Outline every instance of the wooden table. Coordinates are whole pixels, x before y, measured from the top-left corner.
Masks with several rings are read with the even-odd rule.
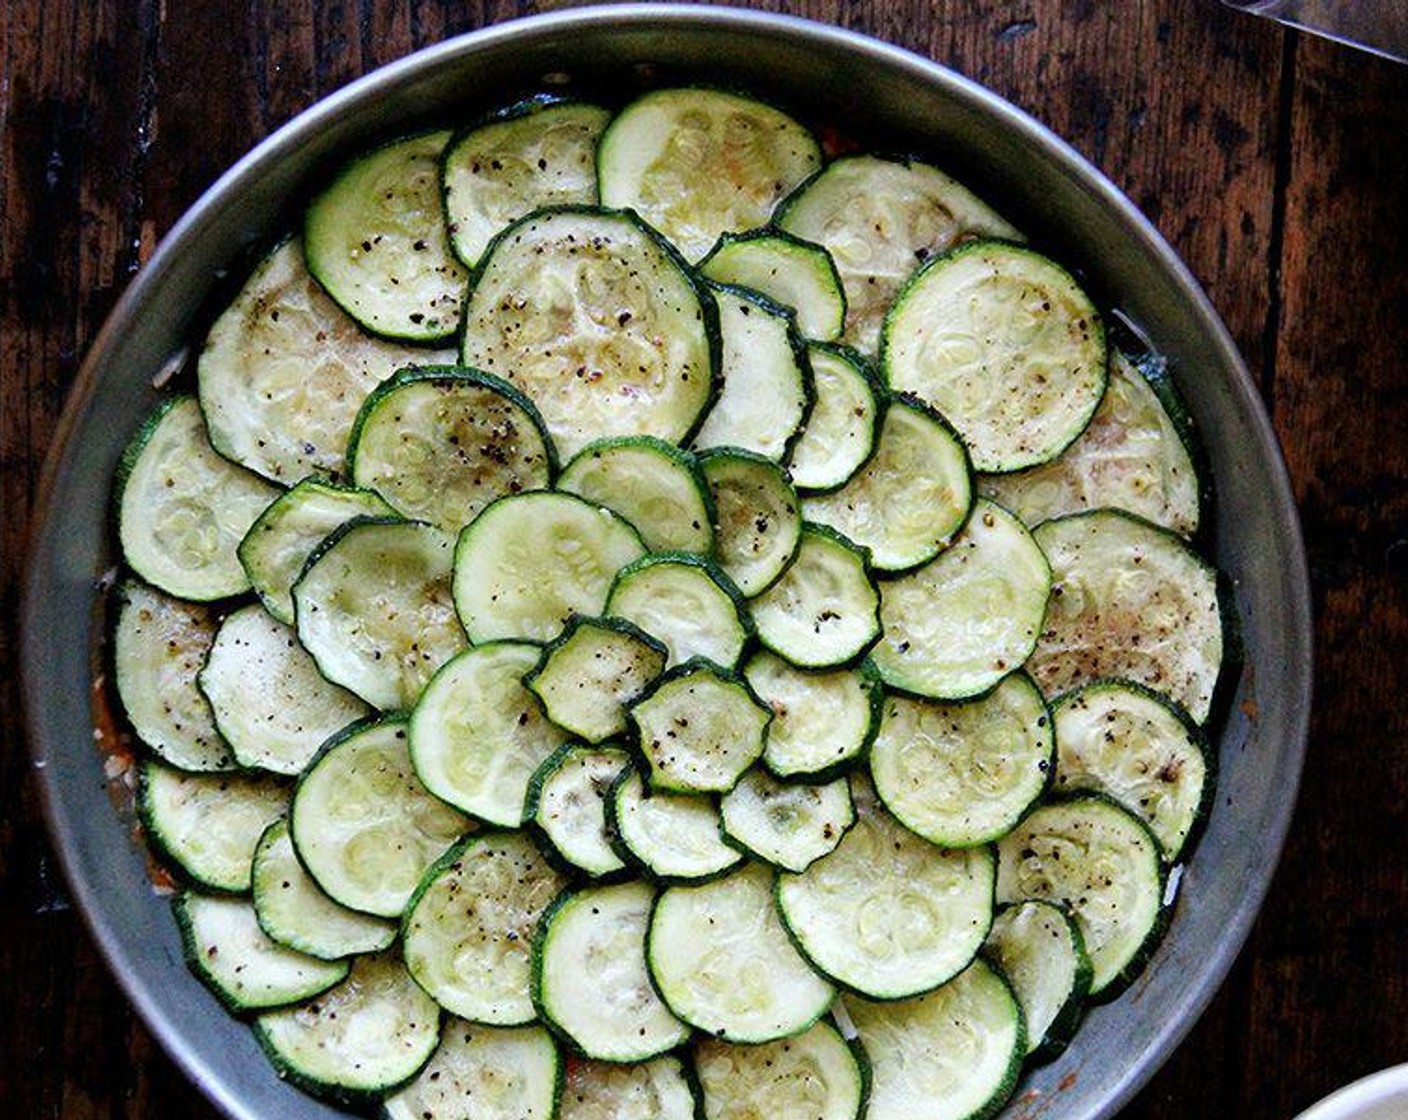
[[[880,0],[766,5],[879,35],[929,55],[990,86],[1063,134],[1133,197],[1200,277],[1250,363],[1285,449],[1303,515],[1315,587],[1318,688],[1310,751],[1296,823],[1268,904],[1230,980],[1181,1049],[1126,1113],[1133,1118],[1289,1117],[1337,1084],[1408,1057],[1408,716],[1402,669],[1408,646],[1408,69],[1197,0]],[[214,1117],[214,1112],[154,1045],[119,993],[65,897],[36,802],[19,719],[14,630],[28,514],[45,449],[79,361],[112,303],[163,233],[223,168],[288,117],[366,70],[451,34],[534,10],[533,4],[416,0],[0,0],[0,277],[0,539],[3,543],[0,799],[0,1117]]]

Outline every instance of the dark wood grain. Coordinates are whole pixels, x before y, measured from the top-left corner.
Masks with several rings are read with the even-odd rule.
[[[1272,896],[1232,977],[1177,1054],[1126,1113],[1139,1120],[1209,1117],[1286,1118],[1344,1080],[1408,1057],[1408,975],[1401,934],[1408,920],[1408,710],[1399,681],[1408,635],[1408,69],[1286,31],[1204,0],[967,0],[758,4],[866,31],[916,49],[985,83],[1055,128],[1106,172],[1157,224],[1204,284],[1255,372],[1284,447],[1305,522],[1317,605],[1317,699],[1302,804]],[[375,66],[461,31],[559,4],[431,0],[0,0],[0,660],[0,1116],[159,1120],[216,1116],[153,1044],[120,995],[66,899],[45,838],[20,727],[14,625],[28,516],[40,465],[82,354],[119,292],[162,234],[218,174],[253,143],[316,99]]]

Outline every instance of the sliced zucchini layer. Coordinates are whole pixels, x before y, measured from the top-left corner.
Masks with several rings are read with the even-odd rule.
[[[223,455],[276,482],[287,484],[311,474],[336,476],[344,474],[344,454],[356,414],[369,393],[393,371],[412,362],[434,360],[437,355],[366,334],[326,293],[306,269],[302,239],[294,237],[281,244],[260,263],[230,306],[218,318],[208,334],[197,367],[200,400],[212,445]]]
[[[703,1115],[709,1120],[747,1120],[803,1116],[810,1120],[859,1120],[868,1092],[868,1066],[862,1052],[848,1044],[829,1020],[821,1020],[798,1037],[745,1047],[713,1039],[703,1039],[694,1047],[694,1062],[703,1093]]]
[[[445,207],[451,245],[459,259],[473,268],[497,233],[514,221],[541,207],[575,204],[590,205],[597,203],[595,154],[597,142],[611,115],[607,110],[591,104],[540,96],[513,105],[488,122],[454,136],[444,152],[442,171]]]
[[[491,504],[462,532],[454,555],[454,605],[473,644],[501,638],[546,642],[556,637],[572,615],[601,616],[615,574],[646,551],[635,528],[614,513],[569,494],[539,491],[508,497]]]
[[[371,393],[358,415],[348,449],[349,467],[356,485],[378,492],[404,516],[428,521],[447,532],[456,533],[496,497],[548,486],[555,468],[555,453],[533,403],[506,382],[478,371],[448,366],[421,367],[402,369]]]
[[[949,249],[967,235],[1019,238],[1017,231],[963,186],[935,168],[921,162],[862,155],[836,159],[785,203],[776,221],[785,232],[818,243],[828,250],[842,280],[847,301],[845,340],[870,356],[879,349],[882,324],[893,300],[919,262]]]
[[[975,960],[962,974],[932,993],[903,1002],[873,1002],[849,995],[844,1005],[872,1062],[872,1081],[867,1117],[871,1120],[979,1120],[996,1115],[1015,1088],[1025,1050],[1024,1028],[1019,1004],[1006,980],[983,960]]]
[[[725,833],[755,857],[789,871],[802,872],[816,860],[834,850],[856,819],[848,782],[843,777],[822,785],[781,782],[758,768],[745,774],[738,784],[721,799],[720,809]]]
[[[541,1026],[508,1028],[484,1026],[452,1017],[445,1019],[438,1048],[413,1081],[384,1102],[385,1120],[553,1120],[562,1079],[562,1057],[552,1036]]]
[[[759,296],[740,289],[716,287],[713,292],[718,307],[722,344],[723,387],[692,442],[695,448],[736,447],[748,450],[778,463],[786,459],[810,412],[814,395],[811,372],[805,349],[787,312]]]
[[[838,491],[804,498],[803,513],[808,519],[828,525],[870,551],[871,566],[882,572],[899,572],[926,563],[949,545],[968,518],[974,497],[966,449],[941,417],[915,400],[896,399],[885,409],[872,455]]]
[[[209,701],[216,723],[240,765],[288,775],[299,775],[326,739],[345,726],[370,714],[368,706],[358,697],[323,678],[313,657],[299,644],[295,630],[272,618],[257,604],[249,604],[224,618],[199,676],[199,686]]]
[[[1008,675],[986,696],[956,705],[890,695],[885,699],[881,725],[870,754],[870,767],[876,791],[890,812],[905,826],[936,845],[966,847],[995,840],[1010,830],[1047,787],[1055,763],[1052,719],[1040,691],[1024,673]]]
[[[238,765],[229,746],[218,731],[210,705],[197,685],[200,671],[220,626],[216,615],[208,606],[178,600],[135,580],[127,580],[117,588],[118,618],[113,637],[114,679],[121,703],[138,737],[164,761],[184,771],[221,771],[233,769]]]
[[[429,524],[394,519],[357,519],[337,530],[313,553],[293,590],[298,637],[325,676],[383,711],[412,706],[435,671],[465,646],[465,637],[451,605],[450,582],[454,540]]]
[[[253,522],[280,492],[261,478],[219,455],[210,444],[200,407],[194,397],[174,396],[161,403],[146,420],[122,456],[117,478],[118,531],[124,559],[139,576],[167,593],[185,599],[207,602],[239,594],[251,586],[235,550]]]
[[[245,893],[251,889],[254,852],[264,830],[287,810],[289,794],[288,783],[276,777],[227,774],[186,774],[150,760],[142,768],[138,790],[138,811],[146,835],[153,847],[192,882],[207,891]]]
[[[995,860],[989,848],[942,850],[908,831],[887,812],[861,780],[852,781],[857,820],[835,849],[800,874],[785,873],[779,876],[777,899],[784,922],[809,960],[825,974],[846,987],[878,999],[898,999],[934,989],[964,970],[980,948],[992,922]]]
[[[716,560],[745,595],[757,595],[774,582],[795,556],[800,540],[802,520],[797,495],[783,470],[763,457],[735,449],[719,449],[702,454],[699,460],[715,510]]]
[[[944,699],[960,699],[980,694],[1023,664],[1037,645],[1052,586],[1051,567],[1035,539],[1015,517],[992,503],[978,498],[966,527],[950,548],[922,568],[880,585],[880,617],[884,633],[871,656],[885,684],[910,693]]]
[[[1145,821],[1159,841],[1165,860],[1176,862],[1189,836],[1205,815],[1212,792],[1208,750],[1202,731],[1161,696],[1137,685],[1119,681],[1103,681],[1066,693],[1053,708],[1058,751],[1055,786],[1058,791],[1091,790],[1107,794]]]
[[[1067,906],[1080,929],[1092,968],[1090,993],[1111,995],[1138,974],[1162,933],[1164,888],[1158,843],[1146,825],[1115,803],[1096,796],[1085,795],[1039,807],[1000,842],[997,896],[1001,904],[1039,898]]]
[[[822,153],[815,139],[802,125],[778,110],[742,95],[701,88],[653,90],[626,107],[607,128],[598,147],[597,160],[600,197],[605,206],[635,209],[693,262],[701,260],[722,234],[765,225],[777,203],[822,165]]]
[[[351,316],[373,333],[387,337],[425,342],[449,338],[457,328],[468,275],[450,251],[440,187],[439,161],[450,134],[439,130],[393,142],[347,164],[338,176],[311,204],[305,216],[304,237],[308,268],[334,300]]]
[[[630,757],[625,750],[614,747],[587,748],[569,743],[547,760],[533,777],[529,789],[529,814],[557,852],[568,863],[594,877],[614,875],[626,866],[613,847],[609,831],[607,803],[615,780],[630,766]]]
[[[307,477],[274,500],[255,521],[238,546],[238,557],[265,609],[277,620],[293,626],[296,617],[291,589],[317,546],[339,527],[358,517],[392,517],[397,513],[379,495],[369,491],[343,487]]]
[[[298,857],[325,893],[343,905],[375,916],[400,916],[426,869],[472,825],[465,817],[431,795],[416,777],[407,751],[405,718],[395,717],[354,725],[332,740],[304,773],[296,788],[290,813],[290,826]]]
[[[752,602],[753,618],[762,644],[795,665],[815,668],[843,664],[863,652],[880,635],[879,594],[869,577],[866,553],[828,527],[804,523],[797,556],[780,578]]]
[[[465,364],[502,376],[520,388],[537,406],[560,453],[569,457],[597,438],[651,434],[679,444],[691,434],[712,400],[717,364],[717,323],[712,300],[700,289],[669,246],[631,214],[580,208],[562,208],[532,214],[504,231],[487,250],[466,309],[461,353]]]
[[[840,336],[844,326],[846,303],[841,281],[831,257],[822,247],[770,228],[738,234],[725,233],[698,267],[702,275],[716,283],[750,289],[793,311],[798,331],[808,340],[831,341]]]
[[[538,662],[542,649],[529,643],[494,641],[468,649],[445,665],[428,684],[409,721],[409,750],[418,776],[432,794],[479,819],[503,827],[518,827],[528,818],[527,799],[531,777],[553,752],[566,743],[568,734],[550,722],[521,680]]]
[[[573,1058],[569,1060],[559,1106],[558,1120],[695,1120],[697,1104],[691,1078],[678,1056],[666,1055],[644,1063],[623,1065]]]
[[[650,924],[648,954],[655,986],[678,1017],[710,1034],[739,1043],[763,1042],[798,1034],[815,1022],[833,1001],[834,988],[810,968],[790,941],[773,904],[773,873],[760,865],[752,864],[702,886],[673,886],[659,896]]]
[[[1083,1003],[1090,987],[1091,967],[1078,926],[1062,907],[1044,900],[1029,900],[1006,907],[997,914],[984,951],[1008,979],[1022,1008],[1026,1029],[1026,1054],[1044,1061],[1054,1057],[1064,1049],[1081,1018]]]
[[[618,513],[635,527],[649,550],[709,553],[713,545],[713,508],[693,456],[672,444],[648,435],[602,440],[588,445],[565,467],[557,481],[557,488]]]
[[[544,650],[540,661],[523,680],[530,691],[537,696],[551,722],[593,744],[626,732],[626,705],[664,670],[667,654],[664,645],[629,622],[616,618],[593,619],[578,617],[570,621],[564,633]]]
[[[608,1061],[642,1061],[672,1049],[687,1040],[690,1029],[676,1017],[655,992],[646,964],[646,935],[655,893],[645,883],[636,882],[562,893],[541,922],[534,947],[534,997],[543,1018],[564,1035],[583,1056]]]
[[[673,881],[701,880],[715,876],[739,863],[743,855],[725,842],[721,834],[719,809],[710,798],[698,795],[673,794],[649,791],[639,772],[633,768],[620,774],[609,797],[609,823],[624,857],[657,879]]]
[[[1082,435],[1052,462],[1017,473],[979,476],[978,491],[1017,514],[1029,527],[1053,518],[1097,508],[1120,508],[1191,538],[1200,523],[1201,486],[1186,442],[1158,393],[1123,353],[1111,350],[1107,391]]]
[[[183,892],[172,902],[188,965],[233,1014],[287,1005],[315,996],[343,980],[350,969],[346,961],[323,961],[283,946],[270,939],[259,926],[254,907],[247,899],[222,897]]]
[[[872,665],[866,660],[859,668],[812,671],[796,668],[775,655],[762,650],[750,660],[744,670],[746,679],[774,714],[762,760],[771,772],[783,778],[804,777],[819,779],[834,776],[864,754],[874,738],[879,722],[884,694]]]
[[[1105,391],[1107,355],[1103,327],[1094,304],[1065,269],[1032,250],[1005,242],[977,241],[927,264],[903,290],[886,320],[882,366],[886,382],[896,390],[914,393],[948,418],[962,436],[977,470],[996,472],[1019,470],[1052,460],[1083,432]]]
[[[727,791],[762,753],[771,714],[742,677],[702,659],[686,663],[664,674],[629,709],[629,718],[650,769],[650,785],[655,789],[688,792]]]
[[[644,557],[623,569],[617,576],[606,604],[607,614],[630,621],[666,646],[669,665],[677,665],[699,656],[729,668],[735,665],[751,632],[751,620],[738,587],[711,560],[692,554],[655,553]]]
[[[265,1013],[254,1022],[255,1035],[281,1076],[316,1096],[352,1106],[369,1105],[414,1077],[438,1046],[441,1012],[432,999],[418,987],[393,951],[356,958],[348,978],[310,1003]]]
[[[845,485],[874,451],[880,405],[872,378],[858,354],[838,347],[813,344],[808,349],[808,359],[813,375],[815,402],[802,434],[793,446],[788,466],[794,484],[803,491],[824,492]]]
[[[531,997],[531,940],[539,919],[567,882],[524,833],[488,833],[472,836],[451,848],[426,874],[407,907],[402,925],[404,962],[416,981],[447,1011],[470,1021],[509,1026],[531,1022],[536,1016]]]
[[[1049,696],[1103,677],[1123,677],[1168,695],[1201,724],[1208,717],[1223,658],[1222,610],[1215,571],[1177,535],[1118,511],[1098,510],[1050,521],[1037,528],[1036,539],[1052,564],[1053,584],[1051,605],[1028,669]]]
[[[335,960],[388,948],[395,939],[398,930],[394,923],[343,907],[327,896],[303,867],[296,854],[286,819],[280,818],[266,829],[255,851],[252,875],[253,901],[259,924],[270,939],[297,951],[325,960]]]

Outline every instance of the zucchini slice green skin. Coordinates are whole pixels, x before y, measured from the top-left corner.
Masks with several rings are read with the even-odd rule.
[[[665,645],[671,667],[701,656],[727,668],[735,665],[754,633],[753,621],[742,592],[719,566],[707,558],[692,553],[651,553],[623,568],[615,578],[606,605],[606,614],[626,619]]]
[[[708,1120],[745,1120],[750,1117],[787,1117],[800,1105],[799,1089],[804,1088],[807,1120],[858,1120],[863,1115],[868,1093],[868,1065],[859,1046],[849,1044],[830,1020],[823,1018],[803,1033],[788,1039],[750,1046],[741,1046],[715,1039],[701,1039],[694,1045],[692,1056],[703,1094],[703,1116]]]
[[[1091,966],[1078,925],[1064,908],[1050,901],[1031,899],[1007,906],[999,910],[983,954],[997,966],[1011,984],[1021,1006],[1027,1030],[1027,1060],[1034,1065],[1050,1061],[1064,1051],[1081,1020],[1091,981]]]
[[[746,596],[758,595],[776,581],[794,558],[801,542],[802,515],[800,502],[785,472],[776,464],[755,453],[734,447],[703,451],[698,459],[716,511],[715,536],[715,559]]]
[[[699,272],[714,283],[752,290],[794,313],[798,330],[808,341],[833,342],[844,329],[846,303],[844,291],[833,260],[825,248],[772,227],[740,233],[724,233],[699,265]]]
[[[727,873],[739,864],[743,853],[731,846],[721,831],[719,807],[710,796],[687,794],[674,794],[648,790],[641,772],[633,767],[622,772],[615,781],[607,800],[608,830],[617,853],[627,863],[662,883],[703,882]]]
[[[569,1059],[563,1084],[557,1120],[699,1120],[697,1090],[692,1069],[675,1054],[667,1054],[643,1063],[631,1064],[607,1063],[578,1058]]]
[[[563,1058],[552,1035],[541,1026],[503,1027],[484,1026],[447,1015],[442,1025],[439,1046],[414,1080],[383,1102],[382,1120],[423,1120],[427,1117],[467,1116],[465,1101],[473,1101],[473,1120],[554,1120],[563,1082]]]
[[[885,693],[877,670],[868,658],[857,666],[818,670],[799,669],[771,652],[761,651],[748,661],[743,671],[750,684],[774,714],[761,763],[778,778],[826,781],[853,769],[871,747],[879,728]]]
[[[545,761],[529,782],[528,815],[545,838],[550,856],[555,854],[569,871],[583,872],[597,880],[608,881],[621,877],[627,866],[615,850],[610,833],[607,807],[614,782],[632,764],[628,751],[614,746],[589,747],[569,742]]]
[[[816,398],[807,425],[792,448],[788,466],[795,487],[807,495],[829,493],[844,486],[871,456],[875,448],[885,394],[865,359],[855,351],[839,346],[813,342],[808,348],[808,360],[811,367]]]
[[[757,859],[787,871],[800,872],[835,849],[857,818],[848,783],[843,777],[824,784],[782,782],[757,767],[746,774],[735,787],[721,798],[720,809],[726,838]]]

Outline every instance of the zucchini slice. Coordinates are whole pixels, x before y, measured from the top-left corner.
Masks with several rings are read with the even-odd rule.
[[[612,114],[596,105],[542,95],[512,105],[487,122],[455,135],[446,148],[442,163],[444,201],[451,247],[462,262],[473,269],[496,234],[514,221],[541,207],[572,204],[591,205],[597,203],[596,144]]]
[[[788,871],[802,872],[817,859],[833,851],[856,819],[848,781],[842,777],[825,784],[783,783],[760,769],[750,770],[731,791],[721,797],[720,808],[724,830],[730,838],[758,859]]]
[[[762,753],[772,715],[742,677],[700,658],[670,669],[630,706],[628,715],[649,768],[652,789],[686,792],[727,791]]]
[[[550,1033],[540,1026],[514,1027],[491,1027],[449,1017],[443,1022],[439,1046],[414,1080],[384,1102],[384,1120],[553,1120],[562,1080],[562,1056]]]
[[[1044,465],[1015,473],[978,476],[978,491],[1017,514],[1029,527],[1053,518],[1097,508],[1119,508],[1191,538],[1199,527],[1202,487],[1185,437],[1152,385],[1124,353],[1111,350],[1107,390],[1084,432],[1056,458]]]
[[[228,615],[222,623],[199,675],[200,689],[208,699],[216,723],[240,765],[288,775],[299,775],[326,739],[345,726],[372,713],[360,698],[323,678],[313,657],[299,644],[295,630],[268,616],[258,604],[250,604]]]
[[[700,886],[672,886],[660,895],[649,924],[648,959],[656,988],[677,1016],[703,1031],[732,1042],[758,1043],[800,1034],[820,1018],[833,1001],[834,988],[811,969],[788,938],[773,901],[773,874],[762,865],[750,864],[724,877]]]
[[[885,699],[880,729],[871,750],[870,768],[876,791],[890,812],[905,826],[936,845],[966,847],[995,840],[1009,831],[1046,789],[1054,766],[1055,744],[1050,713],[1040,691],[1023,672],[1008,675],[988,695],[956,705],[890,695]]]
[[[286,818],[281,818],[268,826],[257,845],[253,861],[252,880],[253,902],[260,927],[274,941],[305,954],[325,960],[334,960],[389,948],[398,933],[395,923],[348,909],[329,898],[306,871],[296,855]]]
[[[488,249],[477,274],[465,314],[461,353],[464,364],[505,377],[535,402],[560,453],[570,457],[597,438],[651,434],[681,444],[691,435],[713,399],[718,361],[718,327],[713,301],[686,269],[673,250],[633,214],[567,206],[530,215],[504,231]]]
[[[809,778],[817,781],[836,776],[861,757],[871,744],[878,728],[884,694],[873,665],[865,660],[859,667],[815,671],[799,669],[773,654],[761,650],[747,664],[743,672],[752,687],[773,713],[762,761],[773,774],[783,778]]]
[[[800,490],[815,493],[834,490],[846,484],[870,457],[875,447],[880,403],[872,376],[859,355],[846,349],[813,343],[807,350],[813,377],[815,402],[804,429],[791,451],[788,467],[793,482]]]
[[[717,449],[700,454],[699,461],[715,510],[716,560],[745,596],[759,594],[775,581],[793,559],[800,543],[802,521],[799,500],[785,472],[777,465],[760,456],[738,449]]]
[[[513,829],[528,819],[527,798],[531,777],[552,753],[567,742],[568,734],[550,722],[521,679],[537,665],[542,649],[529,643],[494,641],[468,649],[447,663],[431,680],[411,716],[408,729],[410,755],[418,776],[431,793],[466,813],[492,824]]]
[[[289,816],[291,832],[299,859],[324,892],[345,907],[383,917],[399,917],[428,867],[456,840],[474,826],[464,816],[431,795],[416,777],[408,755],[405,717],[385,717],[377,721],[355,724],[331,740],[302,776],[295,791]]]
[[[794,313],[797,330],[808,340],[829,341],[839,338],[844,326],[846,303],[840,277],[828,252],[822,247],[774,229],[760,229],[738,234],[725,233],[700,263],[699,272],[714,283],[753,290]]]
[[[1016,517],[990,502],[978,498],[966,527],[948,550],[912,573],[880,584],[880,618],[884,634],[870,656],[886,685],[900,690],[941,699],[963,699],[986,691],[1025,662],[1036,646],[1051,593],[1052,573],[1045,554]]]
[[[1176,534],[1119,511],[1098,510],[1045,522],[1034,533],[1054,572],[1051,605],[1027,669],[1050,696],[1104,677],[1123,677],[1163,693],[1182,706],[1199,725],[1207,720],[1222,664],[1224,645],[1221,604],[1216,572]]]
[[[468,274],[450,250],[440,187],[439,159],[451,134],[437,130],[393,142],[345,164],[338,177],[313,200],[305,215],[304,242],[308,268],[330,295],[353,318],[376,335],[419,342],[433,342],[452,337],[459,322]]]
[[[609,826],[617,841],[618,851],[627,861],[639,867],[655,879],[674,882],[710,879],[734,867],[743,858],[739,851],[725,842],[721,834],[719,809],[709,796],[649,792],[639,772],[631,767],[617,778],[608,800]]]
[[[822,1019],[797,1037],[747,1047],[714,1039],[701,1039],[693,1048],[694,1063],[703,1093],[703,1116],[708,1120],[749,1120],[803,1115],[809,1120],[860,1120],[869,1088],[868,1061],[858,1045],[848,1044],[832,1022]]]
[[[270,504],[252,525],[237,548],[238,557],[264,608],[279,621],[293,626],[296,613],[291,590],[316,547],[339,527],[357,517],[394,517],[397,512],[376,493],[337,485],[314,478],[304,478]]]
[[[140,770],[137,804],[139,817],[147,837],[153,848],[192,883],[208,892],[245,893],[251,889],[254,852],[265,828],[287,810],[289,795],[288,783],[276,777],[235,774],[187,774],[150,760]]]
[[[1091,978],[1091,967],[1078,926],[1063,908],[1049,901],[1032,899],[1003,908],[996,917],[984,951],[1008,979],[1021,1006],[1026,1027],[1026,1056],[1038,1062],[1052,1059],[1065,1048],[1080,1021]]]
[[[871,645],[880,633],[879,594],[868,576],[868,553],[826,526],[804,523],[797,556],[781,577],[751,603],[754,620],[762,644],[795,665],[813,668],[835,666],[850,661]]]
[[[465,638],[451,604],[450,583],[454,541],[432,525],[391,518],[357,518],[336,530],[313,552],[293,589],[297,635],[323,675],[385,712],[413,705],[435,672],[465,646]]]
[[[220,627],[216,613],[208,606],[176,599],[138,581],[126,580],[115,590],[119,613],[113,633],[114,681],[124,710],[140,740],[164,761],[184,771],[203,772],[235,770],[237,763],[230,747],[219,732],[209,702],[198,686],[199,674]]]
[[[879,349],[882,324],[893,300],[918,263],[951,248],[966,236],[1021,238],[1017,231],[971,192],[939,170],[922,162],[860,155],[837,159],[787,200],[776,217],[778,226],[787,233],[819,244],[829,251],[842,281],[847,302],[845,341],[871,356]]]
[[[262,1014],[254,1023],[255,1034],[280,1076],[315,1096],[353,1107],[371,1105],[415,1076],[436,1049],[440,1033],[440,1008],[418,987],[393,951],[355,958],[349,977],[311,1002]]]
[[[886,811],[867,784],[853,779],[856,821],[837,847],[800,874],[782,873],[778,879],[777,900],[782,917],[802,952],[819,970],[845,988],[879,999],[900,999],[935,989],[961,972],[977,954],[991,925],[996,861],[990,848],[942,849],[909,832]]]
[[[667,654],[664,645],[629,622],[616,618],[591,619],[579,616],[571,620],[562,635],[545,649],[537,665],[523,678],[527,688],[537,696],[551,722],[593,744],[626,732],[626,705],[664,670]]]
[[[556,467],[555,453],[533,404],[508,383],[479,371],[447,366],[420,366],[401,370],[371,392],[357,417],[347,451],[350,472],[358,486],[378,492],[403,516],[427,521],[447,532],[456,533],[493,500],[504,495],[548,486]]]
[[[622,748],[606,746],[591,748],[569,743],[545,761],[530,781],[528,805],[530,816],[555,850],[569,865],[595,878],[613,876],[625,869],[625,864],[613,847],[609,830],[607,805],[614,782],[630,765],[630,756]]]
[[[602,134],[597,154],[599,190],[603,205],[634,209],[671,240],[691,263],[702,259],[722,233],[752,229],[766,224],[778,202],[822,165],[822,153],[816,140],[801,124],[775,108],[738,94],[700,87],[652,90],[623,109]]]
[[[302,239],[294,236],[277,247],[259,264],[231,305],[220,315],[207,336],[197,367],[199,396],[212,444],[222,455],[276,482],[286,484],[312,474],[339,476],[344,473],[344,454],[355,417],[366,396],[395,370],[410,363],[436,359],[439,355],[367,334],[328,295],[306,269]]]
[[[558,1120],[697,1120],[697,1104],[692,1075],[676,1055],[665,1055],[646,1062],[626,1065],[575,1058],[569,1059],[560,1101]]]
[[[504,638],[546,642],[556,637],[572,615],[601,616],[616,572],[646,553],[636,529],[616,514],[569,494],[539,491],[503,498],[491,504],[461,533],[455,553],[453,586],[455,607],[472,643]]]
[[[977,241],[927,263],[900,294],[885,323],[882,374],[893,389],[914,394],[941,412],[961,434],[976,469],[992,473],[1018,470],[1053,460],[1084,431],[1105,392],[1107,353],[1100,313],[1071,275],[1053,261],[1025,247],[1003,242]]]
[[[758,295],[739,289],[716,287],[713,292],[718,309],[722,343],[722,389],[693,439],[694,448],[739,447],[777,462],[784,461],[804,428],[815,394],[805,347],[796,332],[790,313]]]
[[[984,1120],[997,1114],[1016,1088],[1026,1044],[1021,1009],[1008,983],[996,970],[979,958],[949,984],[919,998],[897,1002],[875,1002],[848,995],[843,1001],[872,1065],[871,1091],[866,1116],[871,1120]]]
[[[974,497],[966,448],[941,417],[919,402],[902,398],[892,401],[884,411],[872,455],[838,491],[804,498],[803,515],[810,520],[826,524],[869,551],[872,568],[887,573],[906,571],[928,561],[949,546],[968,518]]]
[[[257,517],[280,492],[257,475],[220,456],[210,444],[199,405],[193,396],[174,396],[161,403],[145,421],[125,451],[117,471],[118,530],[123,557],[137,575],[167,593],[188,600],[213,601],[248,591],[250,584],[236,553],[237,546]]]
[[[287,1005],[315,996],[343,980],[350,969],[347,961],[326,961],[292,950],[271,940],[260,928],[253,905],[246,899],[182,892],[172,901],[188,965],[230,1012],[237,1014]]]
[[[1123,808],[1099,796],[1083,795],[1040,806],[999,843],[998,902],[1010,903],[1028,899],[1043,899],[1067,906],[1080,929],[1092,969],[1090,994],[1109,998],[1139,974],[1160,937],[1165,923],[1164,884],[1158,843],[1146,825]]]
[[[509,1026],[531,1023],[536,1016],[531,997],[531,939],[543,912],[567,883],[525,833],[474,834],[454,846],[429,869],[408,904],[402,923],[403,955],[410,974],[446,1011],[473,1022]]]
[[[629,621],[665,645],[671,667],[700,656],[726,667],[734,667],[751,633],[751,620],[738,587],[710,560],[693,554],[655,553],[642,558],[618,572],[606,604],[606,613]]]
[[[713,506],[692,454],[650,435],[601,440],[588,445],[564,468],[557,481],[557,488],[618,513],[637,529],[646,547],[655,552],[678,551],[708,554],[713,546]]]
[[[644,882],[630,883],[565,892],[553,903],[540,924],[534,947],[533,996],[543,1018],[566,1037],[576,1051],[590,1058],[615,1062],[648,1060],[683,1043],[689,1036],[689,1027],[679,1021],[654,990],[646,961],[646,935],[655,893]]]
[[[1060,792],[1087,790],[1105,793],[1145,821],[1159,841],[1166,862],[1176,863],[1194,829],[1203,820],[1212,794],[1211,755],[1202,731],[1164,697],[1138,685],[1120,681],[1100,681],[1063,695],[1053,707],[1058,753],[1054,786]]]

